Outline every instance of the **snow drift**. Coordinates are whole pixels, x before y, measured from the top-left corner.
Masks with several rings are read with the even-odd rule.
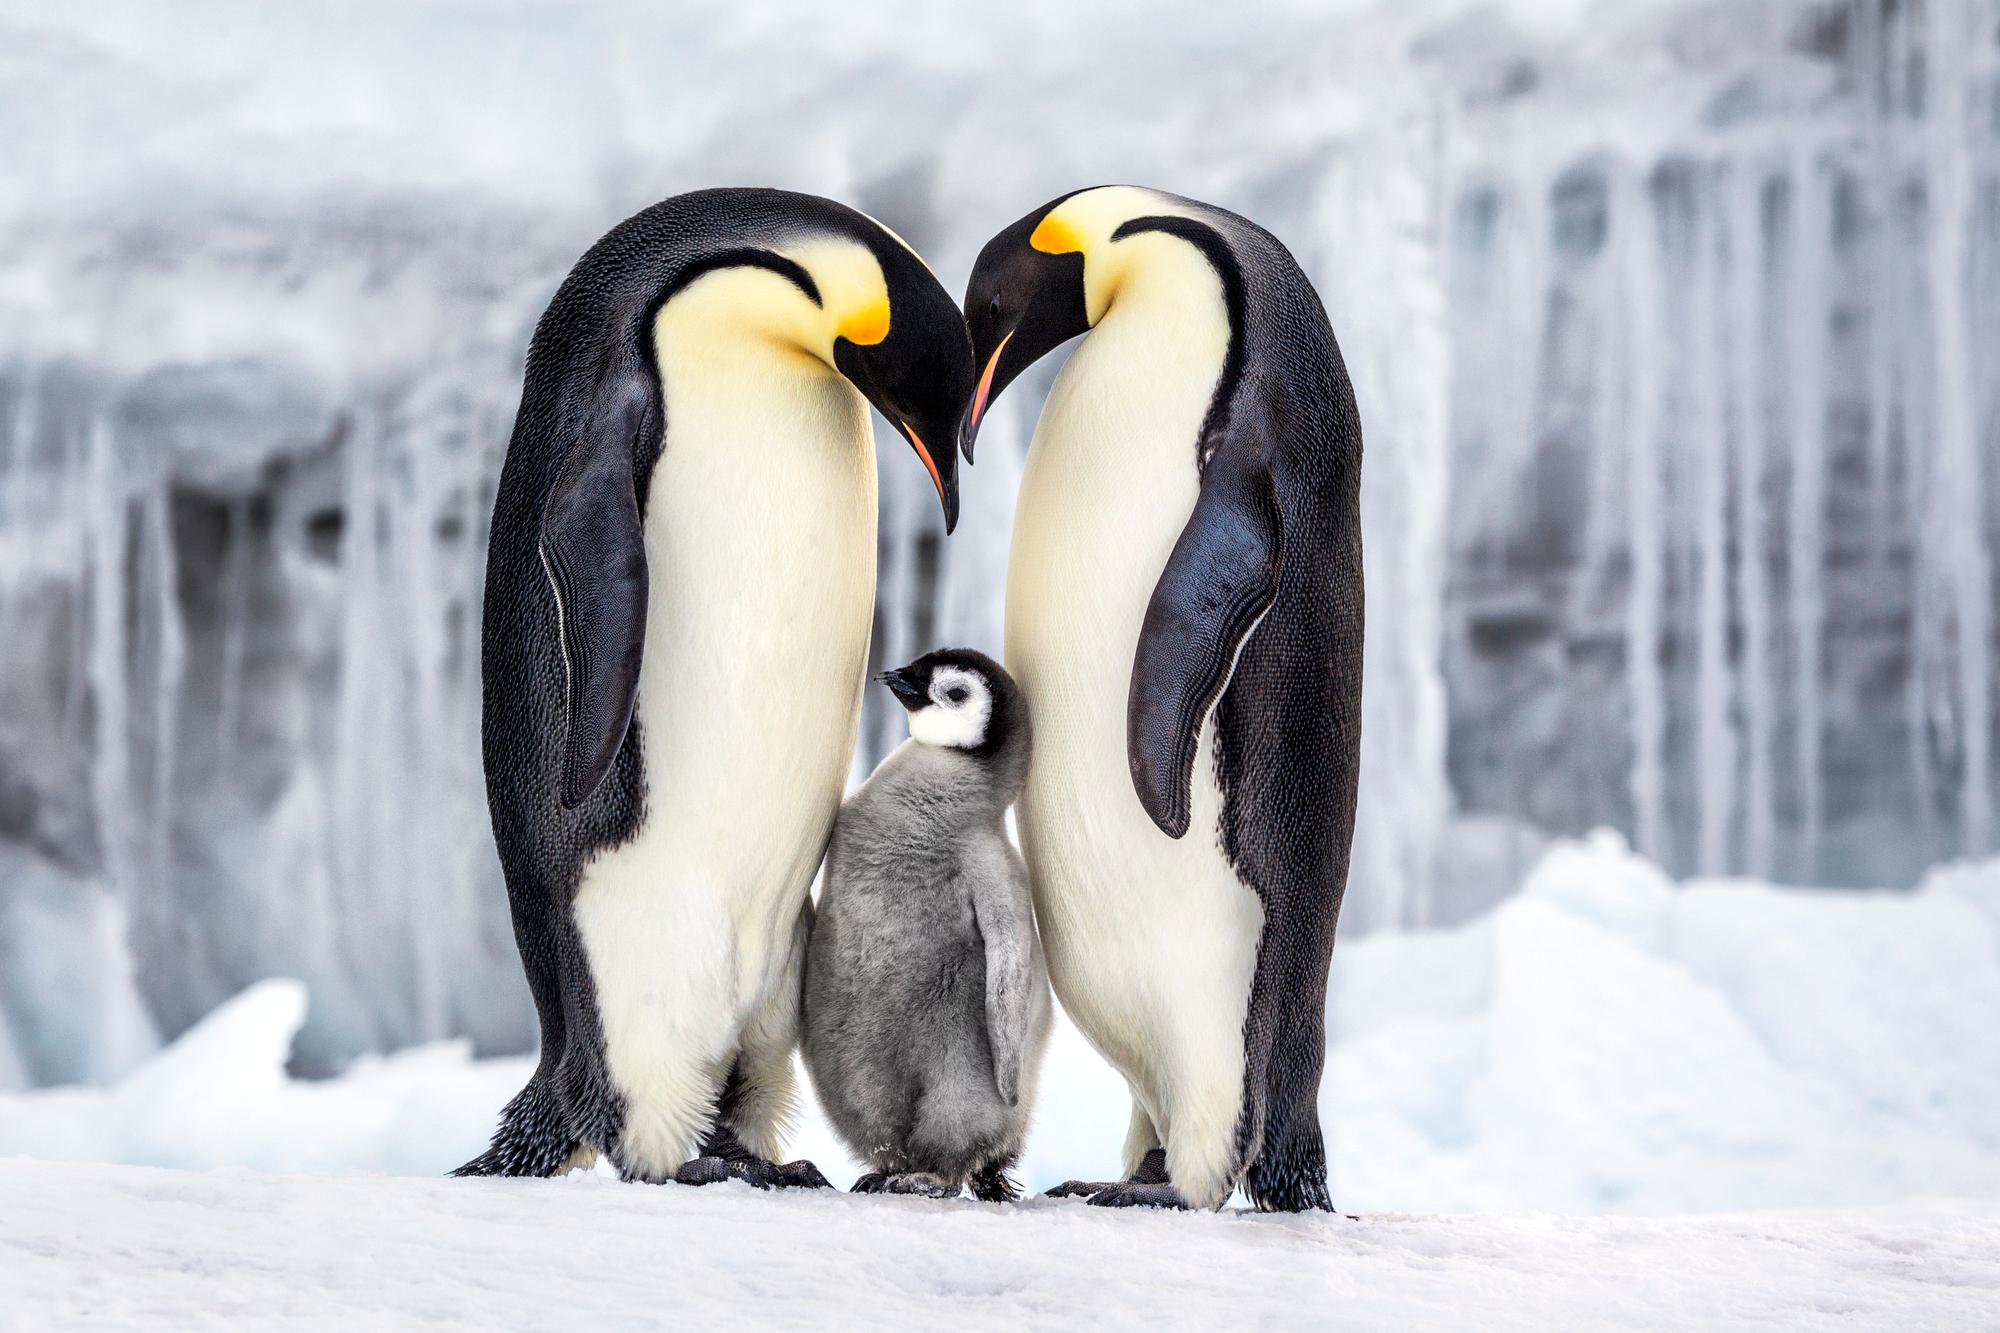
[[[1323,1105],[1337,1202],[1347,1209],[1663,1213],[1780,1206],[1870,1204],[1926,1195],[2000,1197],[2000,880],[2000,860],[1937,871],[1916,893],[1830,894],[1719,880],[1676,885],[1610,833],[1554,848],[1517,897],[1459,930],[1365,937],[1336,948]],[[340,1079],[300,1082],[284,1074],[289,1043],[304,1020],[306,993],[296,982],[270,981],[243,993],[117,1085],[0,1096],[0,1153],[167,1166],[436,1174],[474,1154],[531,1066],[527,1059],[477,1061],[460,1042],[358,1060]],[[1128,1112],[1122,1083],[1065,1022],[1055,1038],[1023,1174],[1034,1188],[1115,1168]],[[793,1143],[842,1184],[857,1170],[810,1111]]]

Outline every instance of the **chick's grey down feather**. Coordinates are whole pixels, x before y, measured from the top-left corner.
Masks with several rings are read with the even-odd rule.
[[[982,745],[965,748],[910,740],[890,755],[843,808],[836,826],[808,953],[803,1021],[805,1062],[829,1119],[854,1156],[889,1177],[922,1173],[988,1198],[1011,1198],[1003,1178],[1025,1141],[1036,1076],[1053,1019],[1049,985],[1035,927],[1025,865],[1004,832],[1004,816],[1024,781],[1029,741],[1024,702],[1003,670],[988,660],[995,700],[992,729]]]

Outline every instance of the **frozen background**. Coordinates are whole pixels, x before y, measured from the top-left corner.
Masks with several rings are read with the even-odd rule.
[[[1355,1208],[1659,1211],[2000,1194],[2000,879],[1996,848],[1996,541],[2000,528],[2000,11],[1994,0],[1242,0],[1226,5],[1037,3],[963,18],[940,6],[187,3],[0,1],[0,1154],[434,1173],[471,1154],[526,1071],[534,1034],[487,828],[478,757],[477,632],[486,522],[532,322],[573,258],[612,222],[669,193],[713,183],[772,183],[846,198],[897,228],[956,291],[987,235],[1059,191],[1114,179],[1160,185],[1250,213],[1291,245],[1327,301],[1363,410],[1370,619],[1361,826],[1336,965],[1326,1093],[1337,1198]],[[889,666],[945,641],[996,649],[1013,488],[1049,366],[997,406],[948,543],[922,470],[885,439],[876,659]],[[1035,1184],[1109,1166],[1126,1119],[1118,1081],[1065,1030],[1027,1171]],[[901,737],[873,700],[858,772]],[[810,1123],[803,1143],[837,1176],[838,1150]]]

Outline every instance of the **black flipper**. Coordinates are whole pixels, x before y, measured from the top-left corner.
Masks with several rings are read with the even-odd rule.
[[[1130,686],[1128,709],[1128,758],[1135,789],[1150,818],[1170,837],[1183,837],[1189,826],[1192,771],[1202,726],[1224,689],[1243,641],[1269,607],[1277,590],[1282,521],[1262,439],[1236,436],[1217,446],[1203,475],[1197,503],[1161,575],[1145,615]]]
[[[613,764],[630,724],[636,699],[646,622],[648,578],[634,472],[634,451],[648,413],[650,390],[638,374],[615,374],[598,392],[590,420],[568,451],[544,509],[539,550],[555,594],[566,673],[565,733],[559,791],[563,807],[575,808],[595,791]]]

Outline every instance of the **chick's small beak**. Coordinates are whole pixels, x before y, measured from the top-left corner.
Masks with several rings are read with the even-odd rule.
[[[890,689],[906,709],[913,710],[924,702],[923,693],[911,680],[904,669],[897,669],[881,673],[878,679]]]

